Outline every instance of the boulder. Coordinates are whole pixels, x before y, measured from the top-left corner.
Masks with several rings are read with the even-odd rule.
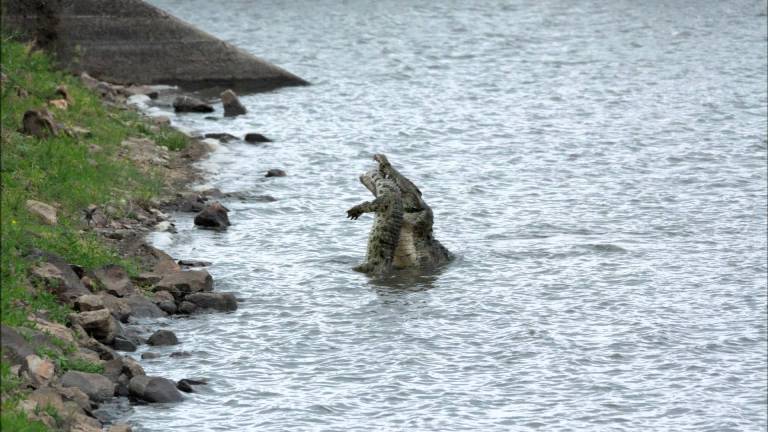
[[[2,353],[4,359],[6,359],[12,364],[21,364],[25,362],[26,357],[34,353],[34,349],[18,331],[3,324],[0,327],[0,345]]]
[[[132,352],[136,351],[137,347],[135,343],[126,336],[116,335],[112,345],[115,350],[120,351]]]
[[[41,333],[53,336],[66,342],[75,343],[76,339],[72,330],[61,324],[48,321],[36,316],[29,316],[28,319],[35,324],[35,326]]]
[[[251,144],[259,143],[272,142],[272,140],[259,133],[248,133],[244,136],[244,140],[248,143],[253,143]]]
[[[129,387],[129,391],[132,396],[145,401],[157,403],[176,402],[183,400],[183,397],[176,387],[175,383],[171,380],[159,377],[151,377],[147,375],[134,377],[130,380]]]
[[[229,210],[220,203],[221,202],[216,201],[197,214],[194,219],[194,224],[200,227],[216,229],[225,229],[231,225],[227,214]]]
[[[55,367],[53,363],[34,354],[30,354],[25,359],[22,369],[26,371],[29,375],[33,386],[38,387],[42,387],[48,384],[53,377],[55,372]]]
[[[150,300],[140,294],[135,294],[125,298],[127,303],[131,309],[131,316],[138,318],[155,318],[168,316],[168,315]]]
[[[219,311],[233,311],[237,309],[237,301],[235,297],[232,293],[206,292],[198,292],[186,296],[185,300],[194,304],[200,309],[211,309]]]
[[[141,354],[141,358],[144,359],[153,359],[161,357],[161,355],[157,353],[149,352],[145,352]]]
[[[100,296],[91,294],[87,294],[89,295],[84,295],[77,298],[74,303],[74,307],[76,311],[84,312],[97,310],[106,308],[104,302]]]
[[[41,262],[32,269],[30,275],[31,282],[41,285],[56,295],[60,301],[69,305],[73,304],[74,300],[82,295],[92,294],[83,284],[80,279],[69,264],[62,258],[54,254],[39,251],[35,251],[30,256],[31,259],[39,259]]]
[[[89,338],[80,342],[81,347],[85,348],[97,353],[100,359],[105,360],[112,360],[120,357],[113,349],[105,345],[93,338]]]
[[[173,295],[176,301],[180,301],[187,295],[199,292],[208,292],[213,290],[213,280],[210,274],[205,270],[192,270],[188,271],[182,271],[165,274],[161,280],[157,284],[154,288],[154,291],[167,291]]]
[[[213,112],[214,108],[210,105],[198,99],[188,96],[179,96],[174,100],[173,105],[175,112],[193,112],[206,113]]]
[[[58,384],[53,387],[61,395],[63,399],[74,402],[83,410],[91,411],[91,405],[90,398],[83,391],[76,387],[69,387],[65,388]]]
[[[123,363],[123,372],[130,378],[146,375],[145,371],[139,363],[139,362],[128,356],[122,357]]]
[[[159,303],[166,302],[174,302],[175,300],[173,295],[169,292],[164,290],[160,290],[155,292],[155,302],[159,304]]]
[[[107,432],[132,432],[132,430],[131,426],[124,424],[112,424],[107,430]]]
[[[171,120],[168,116],[164,116],[160,115],[161,116],[156,116],[152,118],[152,122],[156,125],[161,126],[170,126],[171,124]]]
[[[94,279],[99,282],[106,292],[117,297],[125,297],[135,293],[136,291],[126,271],[121,266],[110,264],[95,270],[94,269],[93,275]]]
[[[216,139],[222,142],[226,143],[234,140],[238,140],[238,137],[228,133],[208,133],[204,134],[205,139],[206,138],[211,138]]]
[[[75,413],[69,420],[70,426],[68,430],[70,432],[102,432],[102,426],[100,422],[96,419],[80,413]]]
[[[174,301],[162,301],[157,303],[157,306],[164,312],[170,315],[174,314],[176,313],[178,309]]]
[[[188,301],[183,301],[179,304],[178,308],[178,312],[182,314],[190,314],[194,313],[197,309],[197,307],[195,304]]]
[[[230,89],[223,91],[220,96],[223,104],[224,112],[224,117],[231,117],[241,115],[246,113],[246,110],[239,100],[235,92]]]
[[[39,139],[43,139],[50,136],[54,136],[58,134],[58,127],[52,116],[47,110],[43,109],[44,110],[30,110],[26,111],[23,117],[21,132],[25,134],[33,136]]]
[[[38,218],[42,222],[47,225],[57,225],[57,210],[52,206],[42,202],[33,200],[27,200],[25,204],[28,211]]]
[[[187,393],[191,393],[195,392],[193,387],[192,386],[194,381],[184,379],[178,381],[176,385],[178,389],[182,391]]]
[[[99,309],[99,310],[69,314],[71,323],[80,325],[88,334],[104,344],[111,344],[114,340],[115,336],[121,331],[119,324],[107,309]]]
[[[104,375],[74,371],[67,371],[61,378],[60,382],[62,387],[76,387],[88,395],[90,399],[96,402],[101,402],[114,396],[115,385]]]
[[[158,330],[150,336],[147,342],[149,345],[156,346],[177,345],[179,342],[175,334],[168,330]]]
[[[285,171],[280,169],[269,169],[265,175],[265,177],[283,177],[287,175]]]
[[[126,323],[133,312],[129,302],[128,298],[119,298],[106,292],[101,292],[97,295],[103,304],[118,321]]]

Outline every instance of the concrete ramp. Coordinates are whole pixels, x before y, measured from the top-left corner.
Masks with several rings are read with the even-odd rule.
[[[53,53],[60,65],[76,73],[84,71],[102,80],[122,84],[172,84],[190,90],[218,87],[232,88],[241,93],[271,90],[283,86],[309,84],[303,79],[210,35],[155,7],[139,0],[3,0],[2,24],[4,32],[18,33],[24,38],[36,40],[39,45]]]

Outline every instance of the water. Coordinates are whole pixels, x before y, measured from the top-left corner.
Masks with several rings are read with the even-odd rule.
[[[175,125],[199,132],[262,132],[276,141],[268,145],[226,144],[201,165],[211,173],[206,182],[225,191],[277,197],[271,204],[247,198],[226,200],[233,226],[225,233],[195,230],[189,215],[176,215],[179,234],[152,238],[177,258],[210,260],[217,291],[233,291],[242,301],[238,311],[161,322],[179,335],[182,345],[160,351],[188,350],[191,357],[143,361],[148,372],[177,378],[204,377],[211,383],[179,405],[135,407],[127,418],[141,431],[417,430],[421,431],[594,430],[756,431],[766,429],[766,21],[760,2],[496,1],[458,2],[280,2],[152,0],[157,5],[310,81],[314,85],[243,97],[248,116],[211,121],[194,114],[173,117]],[[362,260],[371,219],[345,220],[345,209],[371,197],[357,179],[380,151],[421,188],[435,213],[436,236],[460,258],[438,273],[375,281],[350,269]],[[263,178],[268,168],[286,169],[287,178]]]

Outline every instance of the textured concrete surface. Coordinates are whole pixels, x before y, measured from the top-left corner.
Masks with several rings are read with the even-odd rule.
[[[280,86],[308,84],[303,79],[212,36],[140,0],[3,0],[3,29],[21,34],[24,38],[36,40],[38,45],[53,52],[61,65],[77,73],[84,71],[102,80],[123,84],[172,84],[191,90],[217,87],[234,89],[241,93],[269,90]]]

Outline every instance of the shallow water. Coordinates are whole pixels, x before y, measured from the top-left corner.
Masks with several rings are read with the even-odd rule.
[[[208,185],[247,196],[224,201],[234,225],[225,233],[195,230],[189,215],[175,214],[179,233],[151,237],[176,258],[211,260],[216,290],[234,292],[242,301],[237,312],[161,321],[178,334],[182,345],[154,352],[189,351],[191,356],[143,361],[148,372],[177,378],[204,377],[211,383],[179,405],[134,407],[127,417],[139,431],[324,430],[600,430],[753,431],[766,429],[766,21],[760,1],[710,2],[484,1],[472,2],[281,2],[152,0],[157,5],[314,83],[241,98],[250,114],[234,119],[204,120],[202,115],[173,115],[174,124],[194,132],[264,133],[276,142],[257,146],[237,142],[224,145],[201,165],[210,172]],[[350,269],[363,260],[370,217],[347,221],[344,210],[371,197],[356,180],[379,151],[420,187],[435,212],[436,236],[460,258],[435,274],[373,280]],[[268,168],[286,169],[287,178],[264,178]],[[252,196],[272,194],[276,202],[259,202]]]

